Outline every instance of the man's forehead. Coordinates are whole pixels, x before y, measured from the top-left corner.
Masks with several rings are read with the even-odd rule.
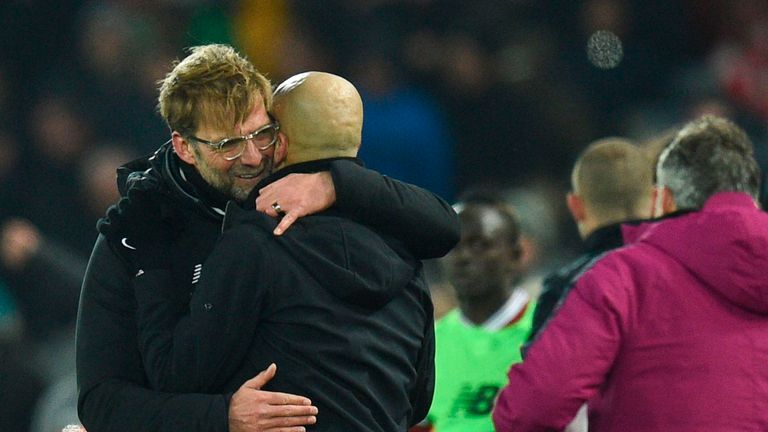
[[[495,236],[501,231],[505,229],[507,222],[498,209],[488,206],[469,206],[464,209],[462,220],[464,224],[464,229],[471,232],[475,235],[479,234],[485,237],[491,237]]]
[[[268,114],[262,98],[258,98],[254,106],[246,117],[239,123],[233,123],[228,125],[222,124],[215,119],[208,119],[202,118],[197,132],[200,134],[205,133],[216,135],[222,138],[232,135],[246,134],[256,130],[270,122],[269,114]]]

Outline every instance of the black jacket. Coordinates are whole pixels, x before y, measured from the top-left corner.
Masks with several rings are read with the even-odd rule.
[[[582,274],[588,270],[607,252],[623,245],[623,240],[621,230],[622,223],[616,223],[599,228],[590,234],[584,241],[585,252],[573,261],[545,278],[542,284],[542,290],[537,302],[534,312],[532,327],[527,340],[523,347],[523,354],[535,340],[563,303],[569,292]]]
[[[304,218],[281,238],[271,234],[277,221],[259,213],[228,205],[223,234],[201,272],[200,283],[191,300],[190,313],[171,323],[175,310],[164,310],[167,299],[159,288],[168,284],[155,268],[140,277],[149,279],[137,284],[141,349],[151,383],[160,390],[182,392],[231,392],[274,361],[278,366],[278,375],[266,388],[308,396],[319,409],[318,423],[308,430],[337,431],[403,431],[423,418],[429,409],[434,385],[434,337],[432,304],[419,262],[401,251],[402,257],[377,234],[362,225],[329,212]]]
[[[102,232],[97,241],[87,268],[80,299],[77,328],[78,411],[82,422],[90,432],[109,431],[227,431],[228,399],[226,395],[182,394],[163,393],[150,390],[138,348],[136,305],[133,287],[136,270],[129,256],[136,252],[128,248],[119,226],[102,223]],[[199,270],[219,236],[223,211],[222,200],[190,169],[177,158],[169,145],[164,145],[152,157],[132,162],[119,170],[118,183],[122,194],[132,185],[150,183],[165,200],[159,217],[173,221],[174,236],[170,294],[177,310],[183,312],[198,281]],[[337,209],[399,239],[419,258],[430,258],[447,253],[458,242],[459,232],[458,218],[448,204],[428,191],[387,178],[347,160],[329,161],[337,193]]]

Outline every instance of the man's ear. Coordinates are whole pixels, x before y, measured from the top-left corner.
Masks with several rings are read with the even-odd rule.
[[[663,198],[662,202],[664,214],[668,214],[674,212],[678,209],[674,197],[674,193],[670,189],[665,187],[663,190]]]
[[[654,188],[653,197],[654,206],[653,213],[653,217],[657,218],[673,212],[677,210],[677,206],[674,197],[673,192],[668,188],[664,186],[658,187],[658,186]]]
[[[286,161],[288,152],[289,140],[287,136],[283,132],[279,132],[275,146],[274,161],[274,166],[279,167],[283,165]]]
[[[586,217],[586,212],[584,207],[584,203],[581,197],[572,192],[569,192],[566,197],[566,203],[570,213],[574,219],[578,223],[583,221]]]
[[[176,153],[180,159],[188,164],[192,165],[196,165],[196,159],[189,142],[184,138],[178,132],[174,131],[172,134],[172,144]]]

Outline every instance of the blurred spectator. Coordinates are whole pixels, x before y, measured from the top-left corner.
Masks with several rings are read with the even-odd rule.
[[[120,197],[117,187],[116,169],[139,156],[136,153],[117,143],[101,142],[82,159],[79,168],[80,195],[84,196],[85,208],[83,216],[95,221],[106,213],[107,208],[118,201]]]
[[[76,315],[79,290],[86,263],[85,257],[79,256],[66,247],[45,238],[36,227],[27,221],[19,219],[10,219],[3,223],[0,233],[0,260],[2,270],[8,279],[8,286],[17,304],[23,321],[25,333],[39,343],[47,343],[55,340],[71,338]]]
[[[588,400],[590,431],[699,430],[761,430],[766,421],[768,372],[753,365],[766,361],[768,333],[764,288],[768,281],[764,269],[768,262],[765,244],[768,239],[768,215],[755,207],[760,173],[745,131],[724,118],[704,117],[686,124],[662,153],[657,166],[654,217],[669,216],[622,230],[628,246],[611,251],[580,277],[562,307],[527,352],[525,361],[510,368],[509,382],[498,397],[492,417],[498,432],[561,429]]]
[[[24,334],[31,344],[33,357],[30,362],[46,382],[65,376],[74,370],[73,336],[80,287],[88,257],[70,245],[47,235],[40,226],[23,219],[10,218],[5,220],[0,228],[0,269],[9,282],[8,287],[18,307]],[[63,192],[64,196],[80,205],[74,218],[81,222],[88,238],[95,237],[95,222],[118,197],[114,172],[117,166],[132,158],[132,153],[114,145],[102,144],[91,151],[77,164],[69,166],[67,179],[74,179],[72,191]]]
[[[72,372],[55,381],[40,395],[32,415],[30,432],[71,432],[65,428],[69,426],[72,430],[74,425],[80,425],[77,412],[77,386],[75,374],[73,370]]]
[[[80,159],[91,146],[92,132],[83,114],[77,107],[75,99],[62,95],[51,94],[43,97],[34,104],[28,126],[31,143],[21,155],[22,169],[24,181],[21,185],[21,206],[16,214],[28,219],[53,240],[86,255],[96,238],[95,225],[96,219],[89,220],[85,218],[83,213],[84,203],[80,196],[77,169]]]
[[[73,329],[80,287],[88,255],[78,251],[73,244],[65,243],[48,235],[50,225],[43,233],[43,227],[27,220],[11,218],[3,222],[0,232],[0,266],[11,282],[10,287],[19,304],[28,332],[37,340],[44,340],[54,334],[66,333]],[[79,205],[70,217],[82,226],[85,241],[95,242],[96,233],[95,221],[105,213],[107,207],[118,200],[115,172],[116,168],[132,158],[133,154],[118,146],[104,143],[99,145],[82,158],[78,166],[68,166],[67,179],[73,179],[71,190],[61,191],[63,197]],[[48,211],[61,217],[61,209],[54,212]],[[56,199],[49,199],[48,204],[56,203]]]
[[[19,192],[23,183],[20,167],[20,148],[17,139],[9,132],[0,130],[0,220],[17,212],[21,204],[22,196]]]
[[[31,414],[34,409],[36,402],[44,387],[44,380],[37,372],[29,362],[29,352],[26,346],[19,340],[14,338],[10,340],[3,338],[0,342],[0,397],[0,429],[7,431],[30,432]]]
[[[523,221],[525,262],[532,266],[523,284],[535,295],[541,275],[570,255],[578,236],[562,204],[571,166],[581,143],[616,134],[639,142],[706,112],[734,118],[753,138],[757,160],[768,174],[768,123],[765,106],[767,4],[764,0],[647,0],[531,1],[461,0],[283,0],[165,0],[153,3],[130,0],[64,0],[53,2],[10,0],[0,6],[0,125],[0,220],[21,215],[30,221],[47,241],[72,248],[75,255],[88,253],[94,237],[93,225],[110,192],[81,195],[80,161],[102,142],[119,142],[132,153],[145,154],[155,149],[169,132],[153,108],[157,84],[171,58],[181,56],[185,47],[206,42],[233,42],[275,81],[305,70],[323,70],[348,75],[353,68],[361,70],[357,84],[370,89],[365,151],[388,135],[397,150],[363,156],[372,168],[379,158],[391,164],[379,168],[398,178],[408,158],[417,158],[426,145],[416,134],[427,129],[410,118],[389,120],[388,109],[402,115],[399,102],[414,102],[427,110],[446,156],[442,162],[425,158],[416,163],[414,181],[449,197],[454,191],[485,184],[507,189]],[[620,43],[620,57],[612,49],[588,50],[589,40],[599,31],[612,33]],[[368,66],[382,51],[391,69],[384,80],[385,66]],[[446,176],[448,193],[430,183]],[[41,137],[54,148],[41,151]],[[548,221],[529,224],[528,215]],[[453,300],[450,295],[441,297],[449,307]],[[114,183],[111,172],[102,184]],[[761,201],[768,204],[768,186]],[[14,298],[20,311],[25,302]],[[408,123],[418,127],[406,133]]]
[[[311,55],[311,51],[302,50],[298,53],[289,47],[287,42],[298,30],[291,13],[290,2],[284,1],[258,0],[241,0],[234,12],[232,20],[234,36],[243,53],[252,61],[259,71],[265,74],[274,82],[279,82],[291,75],[289,70],[285,75],[281,66],[283,57],[291,57],[307,55]],[[326,70],[314,68],[300,68],[294,70]],[[216,41],[221,43],[226,41]]]
[[[435,395],[424,429],[431,427],[439,431],[493,431],[490,415],[495,395],[505,383],[504,375],[510,364],[521,360],[520,347],[530,330],[533,307],[531,297],[526,290],[520,288],[522,248],[520,242],[520,223],[514,211],[502,201],[492,196],[468,195],[456,205],[462,226],[461,241],[444,259],[447,278],[456,291],[458,307],[436,322]]]
[[[454,192],[454,158],[453,145],[444,116],[433,99],[424,91],[412,86],[397,76],[397,70],[386,54],[378,52],[375,48],[358,57],[350,78],[358,84],[365,107],[365,117],[360,155],[367,167],[397,179],[421,186],[439,195],[446,200],[452,200]]]
[[[45,87],[55,89],[60,86],[73,85],[68,81],[73,81],[78,100],[78,107],[83,111],[95,134],[101,137],[125,142],[142,154],[156,149],[167,134],[167,128],[160,117],[153,109],[155,101],[156,83],[162,77],[169,60],[175,51],[165,41],[173,38],[164,31],[159,17],[152,16],[153,7],[136,7],[125,1],[90,3],[82,9],[79,18],[81,29],[74,62],[67,71],[54,70],[53,82]]]
[[[533,326],[527,342],[533,342],[546,323],[556,311],[578,278],[607,251],[622,246],[621,224],[631,221],[647,220],[652,215],[652,187],[653,167],[645,153],[634,144],[622,138],[611,137],[594,142],[587,147],[577,161],[572,172],[572,189],[567,195],[567,206],[584,243],[584,253],[571,263],[546,278],[534,313]]]
[[[711,62],[718,81],[728,96],[740,106],[768,121],[768,3],[762,0],[743,0],[739,2],[729,2],[728,6],[721,9],[722,15],[718,17],[722,30],[728,29],[717,43],[711,54]]]

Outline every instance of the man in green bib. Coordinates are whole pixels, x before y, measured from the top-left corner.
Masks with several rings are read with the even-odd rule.
[[[511,364],[521,361],[520,348],[531,328],[534,305],[528,293],[520,287],[522,250],[520,242],[520,225],[514,210],[496,197],[473,195],[454,206],[460,218],[462,232],[460,242],[444,260],[446,276],[457,292],[458,307],[447,314],[436,323],[436,379],[434,400],[426,421],[421,425],[439,432],[464,431],[478,432],[493,431],[491,413],[496,394],[507,382],[506,374]]]

